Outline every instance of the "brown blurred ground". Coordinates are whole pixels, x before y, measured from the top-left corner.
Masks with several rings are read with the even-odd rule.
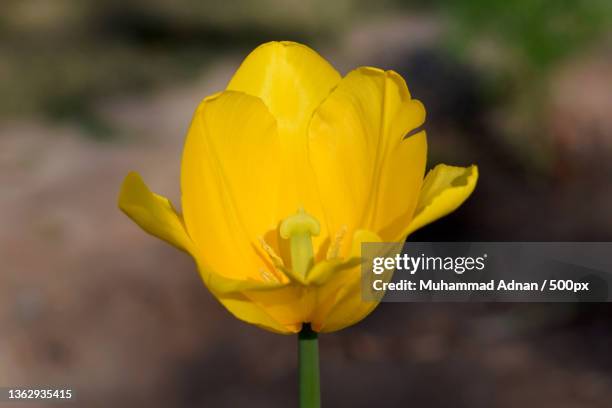
[[[95,94],[57,111],[36,103],[5,105],[0,124],[0,386],[51,384],[72,386],[80,399],[71,406],[283,407],[296,405],[295,339],[264,332],[233,319],[205,290],[189,257],[143,233],[116,209],[116,196],[123,176],[132,169],[140,172],[151,188],[178,201],[180,151],[191,114],[200,99],[224,86],[251,43],[267,39],[264,34],[245,42],[241,36],[229,37],[239,45],[205,49],[208,61],[197,63],[188,75],[169,64],[158,73],[135,66],[133,75],[149,71],[151,83],[141,89],[107,90],[104,81],[113,74],[115,55],[102,53],[105,75],[76,81],[76,92],[58,96],[58,102],[72,99],[85,86]],[[480,164],[482,177],[477,192],[459,212],[417,234],[415,240],[606,240],[612,239],[611,194],[612,100],[608,89],[612,76],[609,41],[604,39],[560,61],[543,76],[550,85],[540,92],[506,89],[516,82],[501,80],[496,91],[506,103],[493,102],[485,85],[500,60],[489,63],[482,49],[462,62],[440,47],[449,23],[437,13],[391,9],[347,23],[336,34],[311,34],[327,30],[305,5],[302,34],[342,71],[365,63],[400,70],[415,97],[426,102],[431,163]],[[612,359],[608,351],[612,335],[612,308],[608,305],[509,305],[383,304],[366,321],[345,331],[321,337],[323,401],[331,407],[411,406],[442,407],[608,407],[612,398]],[[520,98],[538,98],[539,116],[534,122]],[[202,37],[229,38],[224,25],[216,22]],[[121,51],[127,63],[151,57],[146,55]],[[172,59],[163,52],[178,45],[156,45],[161,62]],[[4,55],[14,57],[14,40],[0,47]],[[137,14],[113,22],[129,25],[139,20]],[[20,61],[6,70],[19,77]],[[36,32],[20,23],[18,32]],[[265,20],[256,27],[277,26]],[[54,92],[66,91],[60,83]],[[181,14],[180,21],[193,21]],[[22,75],[35,75],[24,68]]]

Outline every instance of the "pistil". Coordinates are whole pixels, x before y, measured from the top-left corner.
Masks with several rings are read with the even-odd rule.
[[[300,208],[297,213],[283,220],[280,226],[280,234],[281,238],[290,240],[291,268],[293,273],[298,276],[304,279],[314,262],[314,255],[312,243],[312,236],[317,236],[320,232],[320,224],[314,217],[305,212],[303,208]]]

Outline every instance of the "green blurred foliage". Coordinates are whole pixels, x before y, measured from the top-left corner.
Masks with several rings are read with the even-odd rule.
[[[497,42],[515,54],[522,57],[529,66],[535,69],[547,69],[565,57],[582,50],[612,29],[612,2],[608,0],[470,0],[457,1],[449,0],[438,0],[427,4],[433,5],[447,16],[453,29],[450,36],[453,44],[461,50],[465,50],[474,41],[483,37]]]

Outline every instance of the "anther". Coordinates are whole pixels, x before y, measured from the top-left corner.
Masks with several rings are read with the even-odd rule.
[[[260,268],[260,273],[263,279],[268,282],[278,282],[278,279],[272,274],[268,271],[263,268]]]
[[[278,268],[282,268],[284,267],[284,263],[281,257],[277,255],[273,248],[268,244],[267,243],[263,237],[259,237],[258,239],[260,244],[262,248],[267,254],[271,260],[274,265]]]
[[[342,225],[337,232],[332,243],[331,244],[327,252],[326,256],[328,260],[331,259],[338,258],[343,240],[347,232],[348,228],[346,225]]]

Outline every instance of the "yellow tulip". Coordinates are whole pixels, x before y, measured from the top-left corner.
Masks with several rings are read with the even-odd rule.
[[[378,305],[361,297],[359,262],[361,242],[402,242],[413,231],[455,210],[473,192],[478,176],[477,167],[437,166],[425,176],[427,143],[424,129],[425,109],[418,100],[412,99],[404,80],[397,73],[369,67],[357,68],[343,77],[311,48],[292,42],[269,42],[258,47],[242,63],[225,90],[205,98],[198,106],[186,138],[181,169],[182,215],[175,210],[169,200],[150,191],[136,172],[128,174],[120,191],[119,207],[147,232],[191,254],[208,289],[235,317],[277,333],[298,333],[306,322],[317,332],[332,332],[359,322]]]

